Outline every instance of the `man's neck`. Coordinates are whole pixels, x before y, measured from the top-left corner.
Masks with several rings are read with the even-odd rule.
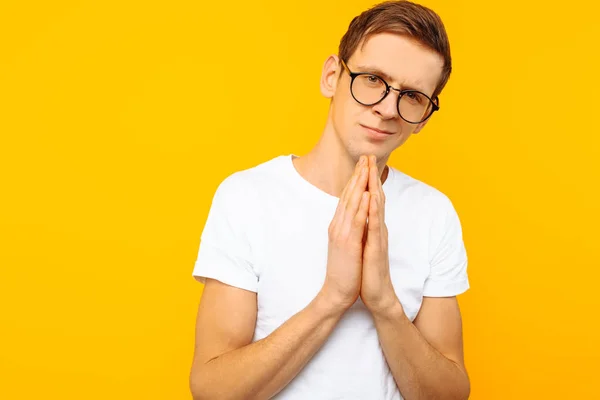
[[[360,155],[356,156],[356,160],[340,145],[336,135],[323,135],[318,143],[310,152],[303,156],[295,158],[293,162],[296,169],[301,176],[310,183],[325,192],[336,197],[340,197],[342,192],[352,175],[356,164]],[[382,184],[387,179],[389,172],[389,167],[386,166],[387,159],[382,159],[377,162],[380,173]]]

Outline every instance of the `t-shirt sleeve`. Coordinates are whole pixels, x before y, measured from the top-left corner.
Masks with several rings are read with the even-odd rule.
[[[431,224],[430,273],[425,282],[423,295],[429,297],[450,297],[463,293],[470,288],[467,272],[468,259],[463,239],[461,223],[453,204],[444,194],[441,198],[440,212]]]
[[[258,290],[258,278],[253,267],[251,248],[248,235],[247,195],[244,195],[243,185],[238,175],[234,174],[225,179],[219,186],[215,192],[205,225],[201,235],[199,250],[192,275],[201,283],[205,283],[206,278],[216,279],[226,284],[254,292]]]

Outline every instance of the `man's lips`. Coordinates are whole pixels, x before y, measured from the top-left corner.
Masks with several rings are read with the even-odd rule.
[[[381,134],[391,135],[395,133],[393,132],[387,131],[364,125],[360,124],[363,127],[367,129],[375,132]]]

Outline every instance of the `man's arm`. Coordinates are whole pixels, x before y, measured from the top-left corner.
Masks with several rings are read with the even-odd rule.
[[[336,211],[328,230],[327,270],[323,286],[315,298],[302,310],[293,316],[264,339],[252,343],[257,317],[257,296],[255,292],[228,285],[207,277],[198,313],[196,329],[196,343],[190,379],[190,386],[194,399],[268,399],[283,389],[299,372],[314,355],[331,333],[345,311],[354,304],[359,295],[362,263],[362,242],[368,213],[369,193],[365,191],[368,179],[366,157],[361,157],[351,178],[342,192]],[[224,226],[233,227],[224,217],[225,212],[221,210],[212,214],[214,222],[222,217],[225,222],[221,225],[214,223],[215,232]]]
[[[366,242],[363,257],[361,298],[373,316],[383,352],[399,389],[406,400],[431,399],[467,399],[470,393],[470,382],[464,366],[462,336],[462,322],[456,297],[424,297],[420,311],[413,324],[406,315],[393,287],[390,271],[388,244],[388,231],[385,221],[385,198],[376,158],[369,157],[369,178],[368,187],[371,194]],[[469,288],[465,280],[466,259],[459,220],[450,203],[446,201],[446,214],[441,242],[431,263],[433,278],[423,291],[442,293],[441,289],[430,285],[451,281],[464,274],[461,286],[456,286],[453,290]]]
[[[470,382],[464,364],[461,315],[456,297],[437,298],[433,297],[424,297],[420,311],[412,324],[398,300],[391,306],[372,313],[379,338],[384,354],[401,394],[406,400],[429,399],[468,399],[470,392]]]
[[[263,340],[251,343],[255,327],[257,312],[256,293],[230,286],[213,279],[207,279],[199,308],[196,326],[196,342],[190,378],[190,388],[194,399],[268,399],[283,389],[301,370],[323,344],[345,311],[345,307],[337,307],[335,302],[323,291],[305,308],[293,316]]]

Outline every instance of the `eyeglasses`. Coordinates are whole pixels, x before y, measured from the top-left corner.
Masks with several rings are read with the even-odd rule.
[[[419,91],[410,89],[406,90],[397,89],[391,86],[382,78],[371,73],[365,72],[357,73],[351,71],[343,60],[340,61],[351,78],[350,88],[353,98],[360,104],[367,106],[372,106],[377,104],[384,100],[391,90],[399,92],[397,103],[397,107],[398,113],[402,119],[409,123],[416,124],[420,123],[428,119],[435,111],[439,110],[439,100],[436,95],[435,103],[430,97]]]

